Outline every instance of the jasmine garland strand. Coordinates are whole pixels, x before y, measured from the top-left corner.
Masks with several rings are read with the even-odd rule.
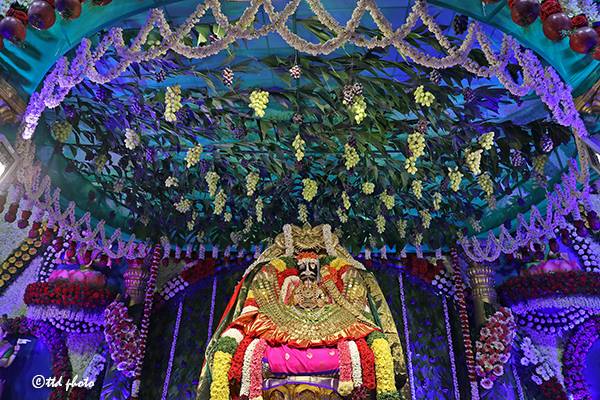
[[[511,363],[512,372],[514,377],[516,386],[517,388],[517,392],[519,399],[519,400],[523,400],[525,399],[522,386],[518,372],[517,367],[516,369],[514,359]]]
[[[460,400],[460,396],[459,385],[457,375],[455,356],[453,345],[451,327],[449,317],[448,306],[446,297],[442,295],[442,301],[444,316],[445,326],[447,338],[448,348],[451,370],[453,384],[453,388],[454,396],[456,400]]]
[[[475,371],[475,358],[473,350],[473,346],[470,334],[469,320],[467,310],[465,298],[465,289],[460,270],[457,250],[453,247],[451,250],[452,262],[452,267],[454,279],[454,284],[456,292],[456,296],[455,298],[458,308],[465,350],[465,355],[469,380],[471,388],[471,394],[472,400],[479,400],[479,392],[476,372]]]
[[[216,297],[217,283],[217,275],[215,274],[212,285],[212,290],[211,305],[208,324],[208,330],[206,343],[208,344],[211,338],[214,318],[214,313]]]
[[[178,335],[179,331],[182,314],[183,308],[184,297],[180,301],[178,306],[178,310],[174,329],[172,342],[170,351],[168,364],[164,382],[163,387],[161,398],[163,400],[167,399],[168,390],[173,364]]]
[[[308,2],[318,20],[334,32],[335,36],[322,43],[311,43],[291,31],[286,24],[300,4],[299,0],[290,1],[281,12],[276,12],[271,1],[251,1],[236,24],[230,24],[220,10],[220,1],[210,1],[199,5],[183,24],[175,30],[171,29],[162,10],[152,10],[147,21],[129,47],[125,43],[122,29],[114,28],[102,39],[93,52],[89,40],[85,38],[70,66],[65,57],[59,60],[56,67],[48,76],[40,92],[32,95],[24,120],[23,138],[28,139],[32,136],[41,114],[46,107],[56,107],[62,102],[69,91],[86,77],[97,83],[105,83],[118,77],[131,63],[151,60],[162,56],[171,50],[189,58],[204,58],[218,53],[238,39],[255,39],[275,32],[294,49],[314,55],[329,54],[347,43],[368,48],[393,46],[417,63],[432,68],[445,68],[461,64],[471,72],[486,77],[496,74],[513,94],[520,95],[533,89],[548,106],[558,123],[573,127],[575,135],[587,136],[585,127],[576,109],[568,88],[553,69],[542,65],[530,50],[521,50],[517,42],[508,39],[499,55],[492,52],[488,42],[484,40],[479,25],[471,22],[463,42],[458,48],[444,37],[439,27],[428,15],[425,0],[416,1],[404,25],[393,31],[391,26],[373,0],[359,0],[350,20],[343,27],[330,15],[318,1]],[[223,37],[205,46],[193,47],[185,45],[182,40],[209,10],[219,16],[219,23],[225,32]],[[448,54],[441,58],[433,57],[419,51],[404,40],[419,18],[436,36]],[[379,29],[383,32],[383,38],[368,38],[355,34],[366,11],[370,13]],[[102,75],[96,68],[96,64],[112,46],[122,58],[117,64]],[[521,85],[508,80],[505,69],[511,55],[510,49],[523,70],[523,81]],[[467,55],[478,41],[490,66],[482,66],[470,60]],[[158,28],[164,40],[157,46],[145,51],[142,47],[154,26]],[[270,20],[258,29],[254,29],[252,22],[259,10],[261,4]]]
[[[410,339],[408,323],[408,315],[405,296],[403,277],[403,275],[399,273],[398,278],[401,300],[402,311],[403,327],[405,339],[408,375],[409,384],[411,395],[411,399],[416,399],[416,395],[414,377],[413,367],[412,360],[412,352],[410,344]]]

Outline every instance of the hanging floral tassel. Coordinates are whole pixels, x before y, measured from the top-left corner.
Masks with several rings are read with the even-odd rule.
[[[449,357],[451,369],[452,379],[453,385],[453,389],[455,400],[460,400],[460,393],[457,375],[456,363],[454,350],[453,346],[451,326],[450,324],[448,308],[447,300],[445,296],[443,296],[442,301],[444,316],[447,339]]]
[[[176,347],[179,331],[180,325],[183,309],[183,299],[181,299],[178,306],[178,310],[176,319],[174,329],[168,364],[162,391],[161,400],[167,400],[168,390],[173,364]]]
[[[389,344],[383,333],[379,331],[375,331],[368,336],[367,340],[374,354],[377,398],[379,400],[393,400],[400,399],[400,396],[396,388],[395,383],[394,363]]]
[[[458,260],[458,254],[456,248],[451,248],[453,276],[456,293],[456,301],[458,308],[465,350],[465,354],[467,369],[471,390],[471,398],[474,400],[479,400],[479,394],[477,378],[475,370],[475,361],[472,342],[470,334],[469,320],[464,293],[464,283],[460,271]]]
[[[412,352],[410,343],[410,339],[408,323],[408,315],[406,303],[404,287],[403,276],[401,273],[398,277],[401,300],[402,313],[404,332],[406,348],[407,366],[408,378],[411,396],[411,399],[416,399],[416,392],[415,388],[413,367],[412,360]]]
[[[149,279],[147,285],[145,295],[143,313],[139,335],[141,348],[139,354],[140,354],[136,361],[130,399],[138,399],[141,382],[142,365],[145,352],[147,335],[148,335],[150,316],[152,310],[154,295],[156,288],[156,281],[162,253],[162,249],[160,245],[156,245],[154,249],[151,262]]]

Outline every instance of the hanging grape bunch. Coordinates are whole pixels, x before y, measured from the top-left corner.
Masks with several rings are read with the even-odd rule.
[[[290,77],[293,79],[300,79],[302,71],[300,66],[296,64],[297,65],[295,65],[289,69]]]
[[[453,29],[455,33],[459,35],[465,33],[468,27],[468,17],[464,15],[456,14],[458,15],[455,15],[452,21],[452,29]]]
[[[223,213],[225,206],[227,198],[227,196],[223,189],[220,189],[218,193],[216,195],[214,201],[214,209],[213,214],[216,215],[220,215]]]
[[[162,69],[161,69],[156,72],[155,73],[155,80],[160,83],[166,80],[166,72]]]
[[[412,182],[411,187],[413,193],[417,199],[421,199],[422,197],[422,183],[420,180],[416,180]]]
[[[522,167],[525,163],[525,159],[521,151],[520,151],[516,149],[510,149],[510,161],[513,166],[517,168]]]
[[[453,167],[455,168],[449,168],[449,174],[448,174],[450,182],[450,188],[456,193],[459,189],[461,181],[462,181],[463,175],[458,169],[458,167]]]
[[[210,171],[206,173],[205,179],[207,183],[209,191],[210,197],[214,197],[216,193],[218,183],[220,179],[219,175],[215,172],[214,171]]]
[[[186,164],[186,166],[188,169],[194,166],[199,162],[201,155],[203,151],[203,147],[201,144],[197,144],[197,145],[189,149],[187,153],[185,158]]]
[[[425,90],[423,85],[419,85],[415,90],[414,93],[414,98],[416,103],[422,106],[426,107],[430,107],[433,103],[435,99],[435,96],[430,92]]]
[[[52,133],[54,137],[57,141],[61,143],[65,143],[68,139],[72,132],[73,128],[69,122],[65,120],[66,121],[62,121],[56,122],[51,126]]]
[[[470,103],[474,101],[475,99],[475,94],[473,90],[471,88],[467,87],[462,90],[462,92],[465,103]]]
[[[429,78],[432,83],[436,85],[439,85],[441,82],[442,77],[440,72],[436,69],[434,69],[430,74]]]
[[[182,106],[181,101],[181,87],[178,85],[167,87],[165,98],[165,110],[164,117],[167,122],[173,122],[177,121],[176,113],[180,110]]]
[[[345,166],[346,170],[349,170],[355,167],[358,163],[360,159],[359,155],[355,147],[347,143],[344,147],[344,156]]]
[[[249,106],[254,110],[256,116],[260,118],[264,117],[266,108],[269,101],[269,93],[265,91],[259,90],[254,90],[250,95],[250,102]]]
[[[317,182],[309,178],[305,178],[302,182],[303,182],[303,188],[302,195],[304,199],[305,200],[309,202],[313,200],[317,193],[318,187],[318,186]]]
[[[551,152],[554,146],[553,140],[552,139],[548,133],[547,131],[545,134],[543,134],[540,140],[540,146],[543,152],[547,153]]]
[[[298,113],[294,113],[292,118],[292,122],[299,125],[303,123],[303,118],[302,114]]]
[[[479,175],[481,172],[481,158],[483,150],[479,149],[480,150],[467,150],[465,153],[465,160],[467,165],[469,169],[473,175]]]
[[[293,149],[294,147],[296,160],[299,162],[303,159],[305,154],[304,152],[305,146],[305,142],[299,134],[297,134],[294,139],[292,143],[292,145]]]
[[[377,231],[379,234],[383,234],[385,231],[386,223],[385,218],[383,215],[379,214],[376,218],[375,222]]]
[[[308,212],[307,208],[305,204],[300,204],[298,208],[298,220],[304,224],[308,223]]]
[[[227,67],[223,69],[222,74],[222,80],[225,86],[230,87],[233,85],[234,75],[234,73],[232,69],[228,67]]]
[[[359,124],[363,121],[366,116],[366,110],[367,106],[363,94],[363,89],[362,84],[356,82],[356,83],[349,85],[344,86],[343,91],[343,104],[349,107],[350,112],[355,122]]]
[[[251,197],[255,192],[258,183],[260,178],[257,172],[250,172],[246,177],[246,186],[247,196]]]

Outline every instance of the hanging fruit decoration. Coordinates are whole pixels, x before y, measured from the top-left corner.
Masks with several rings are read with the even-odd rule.
[[[81,14],[82,10],[82,6],[80,0],[56,0],[55,3],[56,10],[59,12],[64,19],[77,19]]]
[[[572,50],[576,52],[584,54],[589,52],[598,44],[599,38],[598,33],[590,26],[587,17],[582,14],[574,17],[571,20],[572,25],[574,30],[570,36],[570,40],[569,43]]]
[[[508,4],[511,10],[511,17],[515,23],[521,26],[527,26],[534,22],[540,14],[540,5],[537,0],[509,0]]]
[[[28,17],[30,25],[36,29],[41,30],[46,30],[50,28],[55,24],[56,20],[56,16],[54,6],[46,1],[42,0],[35,0],[30,6],[28,12]]]
[[[571,19],[563,11],[562,7],[558,1],[559,0],[547,0],[542,3],[540,15],[543,25],[543,31],[545,36],[552,41],[560,41],[565,37],[572,28]]]
[[[0,22],[0,36],[8,40],[17,45],[20,45],[24,42],[26,34],[27,14],[23,11],[12,8],[10,8],[4,18]]]

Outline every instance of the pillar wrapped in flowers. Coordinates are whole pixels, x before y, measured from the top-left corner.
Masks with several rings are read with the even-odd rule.
[[[126,293],[130,299],[130,305],[138,304],[143,301],[147,280],[149,275],[148,271],[144,268],[143,259],[138,258],[128,261],[128,269],[124,274],[124,278]]]

